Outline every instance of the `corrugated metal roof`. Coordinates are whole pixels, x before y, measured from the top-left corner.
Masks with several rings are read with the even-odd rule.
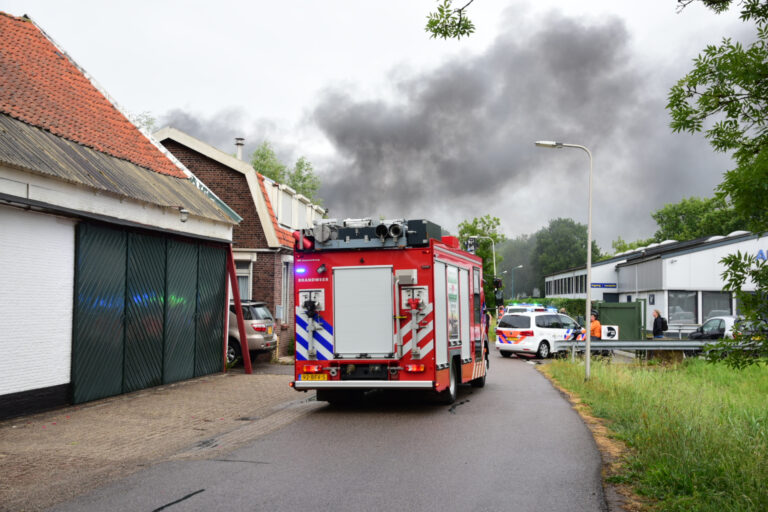
[[[216,204],[188,178],[179,178],[151,171],[135,164],[100,152],[57,136],[4,114],[0,114],[0,161],[10,166],[47,175],[71,183],[162,206],[182,206],[194,215],[234,225],[240,219],[234,219]]]

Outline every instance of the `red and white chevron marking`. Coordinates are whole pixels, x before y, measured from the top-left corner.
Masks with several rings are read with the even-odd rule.
[[[420,354],[422,358],[426,357],[434,348],[434,321],[433,308],[432,304],[428,304],[424,311],[425,315],[421,321],[423,327],[417,331],[417,338],[416,343],[420,350]],[[403,354],[404,356],[411,351],[413,344],[413,332],[411,328],[412,322],[410,313],[406,312],[408,319],[400,321],[400,329],[403,339]],[[395,338],[397,338],[397,332],[395,332]]]

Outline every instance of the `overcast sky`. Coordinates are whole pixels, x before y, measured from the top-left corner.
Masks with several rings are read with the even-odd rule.
[[[604,252],[620,234],[626,241],[653,235],[655,228],[650,212],[689,196],[709,197],[731,163],[727,155],[715,154],[701,135],[672,134],[665,105],[669,87],[689,70],[699,50],[727,35],[748,43],[753,29],[739,21],[736,11],[719,16],[695,4],[677,14],[675,0],[513,1],[475,0],[468,12],[478,31],[467,39],[446,41],[429,39],[423,28],[434,0],[389,0],[381,2],[350,0],[215,2],[187,1],[78,2],[0,0],[0,11],[31,17],[129,113],[150,112],[162,126],[171,125],[233,154],[233,137],[245,136],[247,155],[266,138],[288,164],[304,154],[313,164],[323,183],[321,194],[332,217],[428,218],[455,232],[461,220],[487,214],[499,217],[507,238],[537,231],[555,217],[569,217],[586,224],[588,159],[582,151],[536,149],[533,140],[557,140],[589,146],[594,156],[593,234]]]

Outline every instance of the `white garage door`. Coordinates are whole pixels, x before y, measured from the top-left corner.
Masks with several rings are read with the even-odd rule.
[[[75,224],[73,220],[8,207],[0,206],[0,311],[0,395],[49,387],[68,383],[70,379],[74,270]]]

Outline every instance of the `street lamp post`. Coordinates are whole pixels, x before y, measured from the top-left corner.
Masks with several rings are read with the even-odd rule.
[[[511,268],[509,272],[510,276],[511,278],[511,284],[510,288],[511,292],[511,299],[515,301],[514,286],[514,271],[518,269],[524,268],[522,264],[519,265]],[[506,274],[508,273],[508,271],[507,270],[506,270],[501,273]]]
[[[580,149],[586,152],[589,158],[588,203],[588,222],[587,245],[586,282],[586,310],[585,317],[586,329],[585,380],[589,380],[590,376],[591,344],[591,332],[589,322],[591,310],[591,289],[592,223],[592,192],[593,170],[593,160],[592,155],[589,149],[583,145],[569,144],[553,141],[536,141],[535,145],[539,147],[562,149],[563,147]]]
[[[482,238],[490,240],[492,245],[493,270],[494,278],[497,274],[496,273],[496,266],[495,249],[495,245],[494,241],[492,237],[477,235],[473,235],[468,237],[468,238],[475,239]]]

